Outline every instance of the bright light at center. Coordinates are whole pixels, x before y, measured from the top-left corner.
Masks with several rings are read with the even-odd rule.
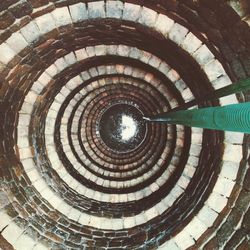
[[[135,135],[136,131],[136,124],[133,119],[134,118],[128,117],[130,116],[123,115],[122,118],[121,130],[121,134],[122,140],[126,140],[126,141],[133,137]]]

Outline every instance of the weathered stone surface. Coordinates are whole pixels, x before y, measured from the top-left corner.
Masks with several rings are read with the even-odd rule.
[[[43,34],[47,33],[49,32],[56,28],[56,25],[54,20],[51,14],[47,14],[45,15],[44,15],[40,17],[36,18],[36,20],[35,20],[38,27],[42,35]]]
[[[32,8],[38,8],[45,5],[49,4],[49,0],[29,0],[30,4],[34,7]]]
[[[188,32],[188,29],[181,25],[177,23],[175,23],[172,27],[168,35],[168,37],[179,45],[183,42],[184,39]]]
[[[109,0],[106,3],[106,13],[107,17],[112,18],[118,18],[118,19],[122,17],[123,7],[123,3],[121,1],[117,1]]]
[[[10,47],[10,46],[7,45],[9,44],[3,43],[0,46],[0,62],[4,63],[2,64],[8,64],[13,58],[14,60],[14,58],[16,54]]]
[[[140,15],[141,8],[140,6],[129,3],[125,3],[124,6],[123,15],[122,19],[127,20],[133,21],[137,21],[139,19]]]
[[[206,45],[202,45],[193,55],[194,55],[194,57],[197,61],[199,63],[202,65],[204,65],[210,62],[214,57],[214,56],[211,52],[207,47]]]
[[[5,29],[11,25],[11,23],[12,25],[15,19],[13,15],[10,13],[12,12],[6,11],[2,12],[0,14],[0,29]]]
[[[95,114],[107,104],[106,97],[113,94],[109,101],[131,97],[133,102],[141,101],[150,112],[154,110],[160,112],[169,110],[163,97],[169,97],[170,107],[176,107],[183,99],[188,100],[211,85],[202,74],[204,69],[216,88],[231,84],[230,79],[240,78],[247,75],[248,57],[244,56],[248,31],[240,25],[231,28],[228,23],[234,24],[237,20],[234,15],[229,21],[231,11],[226,10],[227,17],[219,17],[224,10],[218,1],[168,1],[132,2],[138,5],[115,1],[79,3],[74,0],[51,1],[49,5],[47,0],[30,1],[20,7],[20,18],[10,30],[1,34],[0,68],[8,73],[1,75],[0,97],[7,103],[0,106],[0,136],[4,141],[0,146],[0,151],[5,153],[0,157],[0,173],[1,182],[10,185],[14,209],[8,208],[8,213],[14,217],[19,214],[26,218],[29,212],[29,225],[33,225],[37,233],[29,232],[33,240],[40,238],[36,246],[23,233],[13,245],[38,249],[56,249],[89,247],[101,249],[109,247],[118,248],[153,249],[164,242],[168,235],[178,234],[188,214],[192,217],[196,215],[205,226],[197,226],[197,222],[189,225],[189,234],[185,234],[175,241],[172,237],[167,246],[172,249],[180,249],[205,243],[205,248],[216,249],[231,238],[230,226],[237,224],[240,214],[245,215],[248,200],[241,190],[248,191],[248,182],[244,175],[244,164],[239,168],[238,164],[242,157],[242,148],[240,138],[225,135],[225,140],[218,132],[192,130],[191,140],[178,126],[175,153],[169,168],[159,172],[164,165],[168,166],[168,154],[173,148],[175,129],[168,128],[167,136],[160,125],[151,126],[152,137],[146,144],[151,146],[133,156],[129,153],[129,160],[115,158],[112,163],[102,161],[112,159],[115,154],[100,144],[100,148],[104,148],[102,153],[96,153],[98,139],[90,122],[86,122],[87,133],[93,135],[91,142],[93,149],[85,141],[81,144],[77,143],[79,137],[77,123],[85,124],[80,118],[85,107],[88,112],[84,118],[91,117],[96,121]],[[243,238],[244,233],[248,228],[248,212],[243,219],[244,228],[237,230],[225,248],[238,245],[243,247],[247,246]],[[80,89],[82,83],[89,86],[79,91],[79,96],[74,96],[60,122],[56,118],[61,115],[60,107],[66,106],[67,99],[76,88]],[[12,67],[17,61],[12,61],[28,44],[31,50],[17,68]],[[87,92],[92,92],[75,114],[80,119],[68,119],[75,112],[73,108]],[[219,231],[221,238],[210,238],[215,228],[228,212],[229,216]],[[179,179],[177,189],[165,181],[173,175],[177,177],[182,171],[184,175]],[[58,130],[63,143],[59,147],[54,146],[53,132]],[[13,14],[7,14],[2,24],[4,28],[12,24]],[[223,160],[218,151],[224,140],[228,144]],[[76,152],[81,152],[84,145],[89,156],[80,153],[78,160],[70,150],[75,147]],[[14,5],[8,9],[15,9],[17,1],[5,0],[0,7]],[[72,142],[66,143],[65,139],[68,135],[67,125],[72,126]],[[28,5],[34,8],[31,23],[29,16],[22,20],[21,15],[29,15]],[[94,103],[101,106],[89,106],[97,88],[99,97]],[[129,194],[109,194],[114,187],[118,193],[127,187]],[[157,153],[158,149],[163,150],[158,162],[157,157],[147,158],[149,154]],[[22,165],[14,158],[19,147],[21,151]],[[104,17],[122,18],[131,22],[99,19]],[[184,35],[183,28],[173,28],[180,24],[193,30]],[[230,77],[224,77],[218,60],[222,63]],[[157,138],[168,138],[167,151],[164,143],[158,143]],[[14,222],[25,228],[28,224],[20,218]],[[67,158],[72,161],[72,169],[63,169],[62,164],[68,165]],[[162,93],[154,98],[147,98],[146,92],[153,94],[158,91]],[[72,20],[75,26],[61,31],[61,27],[69,24]],[[231,210],[238,191],[240,195],[235,209]],[[79,81],[66,83],[80,72]],[[172,40],[182,48],[173,45],[167,38],[170,30]],[[224,210],[225,196],[230,198],[230,204]],[[116,93],[114,89],[121,81],[124,86]],[[214,197],[206,199],[215,184]],[[136,183],[145,182],[150,190],[145,189]],[[17,143],[13,138],[19,122]],[[180,96],[176,99],[172,91],[177,88]],[[234,181],[238,183],[236,192],[231,190]],[[20,35],[11,36],[11,32],[16,32],[22,27]],[[81,174],[86,177],[87,181],[75,179]],[[102,43],[115,45],[106,50]],[[134,227],[128,230],[123,228],[125,223]],[[43,121],[48,112],[48,119],[45,129]],[[154,171],[159,176],[155,179],[149,175]],[[229,47],[221,51],[222,41]],[[8,207],[9,203],[4,199],[1,206]],[[135,165],[128,163],[134,156],[136,160]],[[127,180],[117,182],[112,179],[119,178],[123,180],[125,175]],[[201,44],[201,39],[205,44],[208,38],[209,48]],[[99,166],[92,165],[91,158],[98,162]],[[89,84],[92,77],[98,78],[93,84]],[[166,197],[166,192],[173,189],[173,193]],[[47,155],[55,169],[50,168]],[[108,74],[114,74],[113,78],[106,79]],[[50,40],[44,35],[50,32]],[[55,94],[65,85],[58,96]],[[214,55],[210,54],[210,49],[214,49]],[[53,100],[51,111],[47,112]],[[117,223],[111,223],[113,216]],[[129,50],[130,43],[135,47]],[[141,165],[140,172],[135,168]],[[80,160],[86,165],[81,167]],[[22,119],[18,122],[18,113]],[[191,142],[191,151],[187,145]],[[220,173],[220,161],[223,165]],[[46,14],[54,9],[53,14]],[[188,164],[183,170],[186,160]],[[22,106],[23,98],[26,104]],[[93,46],[87,50],[83,48]]]
[[[97,2],[92,2],[88,3],[88,18],[90,19],[101,18],[106,16],[105,7],[105,3],[101,1]]]
[[[72,20],[72,21],[78,23],[76,22],[80,22],[86,20],[87,20],[88,16],[88,11],[87,13],[86,5],[83,3],[78,3],[74,5],[70,5],[69,8]]]
[[[55,20],[55,24],[58,28],[59,27],[66,25],[71,24],[71,18],[67,7],[61,7],[63,8],[58,8],[53,11],[52,14],[52,15]]]
[[[31,14],[32,10],[32,7],[29,2],[25,0],[22,0],[20,1],[16,4],[11,6],[10,10],[15,17],[18,18],[22,17],[22,16]]]

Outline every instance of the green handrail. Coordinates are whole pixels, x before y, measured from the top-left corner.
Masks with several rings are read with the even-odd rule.
[[[143,117],[144,120],[152,122],[161,122],[169,124],[181,124],[186,126],[195,127],[218,130],[229,131],[233,131],[246,133],[250,133],[250,102],[235,104],[228,105],[220,107],[212,107],[196,109],[188,110],[182,110],[204,102],[209,101],[240,92],[243,92],[250,89],[250,78],[247,78],[238,82],[211,92],[201,98],[196,99],[186,103],[168,112],[160,114],[150,117]]]
[[[213,91],[204,96],[196,98],[195,100],[192,100],[177,107],[172,110],[172,111],[179,110],[183,110],[192,107],[196,105],[201,104],[207,101],[210,101],[223,97],[233,94],[250,90],[250,78],[246,78],[248,79],[244,79],[232,84]]]
[[[188,110],[171,112],[157,115],[153,117],[144,117],[144,121],[145,120],[152,122],[163,122],[169,124],[181,124],[186,126],[195,127],[218,130],[229,131],[233,131],[246,133],[250,133],[250,102],[245,103],[233,104],[220,107],[212,107],[197,109]]]

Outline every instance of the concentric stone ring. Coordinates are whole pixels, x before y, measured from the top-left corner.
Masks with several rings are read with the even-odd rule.
[[[136,250],[159,249],[165,250],[200,249],[249,249],[249,136],[245,134],[212,130],[153,122],[146,122],[143,118],[171,111],[190,101],[204,100],[207,94],[250,76],[249,59],[249,15],[250,7],[247,1],[202,0],[198,1],[172,0],[139,1],[47,0],[7,0],[0,3],[0,236],[0,249],[35,250],[93,249],[97,250],[132,249]],[[249,101],[249,92],[240,93],[199,103],[195,108],[221,106]]]

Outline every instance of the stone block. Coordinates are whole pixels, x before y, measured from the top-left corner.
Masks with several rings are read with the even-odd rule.
[[[125,20],[132,21],[134,22],[138,20],[140,16],[141,6],[132,4],[130,3],[126,3],[125,2],[123,11],[123,15],[122,19]]]
[[[55,64],[55,65],[59,71],[63,71],[64,69],[68,67],[68,63],[63,59],[65,58],[60,58],[56,60],[54,64]]]
[[[232,132],[228,131],[226,132],[225,133],[225,142],[229,143],[230,144],[243,144],[244,134],[239,132]]]
[[[40,95],[44,88],[44,86],[38,81],[37,81],[32,85],[31,90],[38,95]]]
[[[43,73],[42,73],[38,79],[40,83],[44,86],[46,86],[52,79],[50,75],[45,72]]]
[[[218,77],[213,81],[212,80],[212,84],[214,88],[214,89],[218,89],[232,84],[232,82],[230,78],[229,79],[228,75],[222,75]]]
[[[197,239],[208,229],[206,225],[196,217],[194,217],[191,221],[184,229],[184,231],[187,231],[189,235],[191,235],[195,240],[199,240]]]
[[[233,104],[238,103],[238,99],[237,99],[236,95],[230,95],[228,96],[222,97],[218,100],[220,101],[220,105],[223,106]]]
[[[69,212],[68,217],[70,219],[75,220],[73,221],[78,221],[80,219],[81,213],[80,211],[74,208],[71,208],[73,209]]]
[[[24,102],[20,111],[18,112],[25,114],[31,114],[32,110],[33,110],[33,106],[29,103]]]
[[[86,47],[86,51],[88,55],[88,57],[94,57],[95,55],[95,47],[93,46],[88,46],[90,47]]]
[[[192,128],[192,143],[196,144],[197,145],[201,145],[202,143],[202,133],[203,129],[199,128]]]
[[[35,169],[30,170],[32,171],[27,172],[27,174],[31,182],[33,183],[41,178],[39,172]]]
[[[71,17],[69,11],[67,7],[60,7],[62,8],[57,8],[53,11],[51,13],[55,21],[56,26],[59,27],[71,24],[72,22]]]
[[[208,206],[206,205],[202,207],[202,208],[197,215],[198,218],[203,222],[204,222],[207,227],[212,227],[213,225],[213,224],[218,216],[218,213],[217,213],[212,209]]]
[[[119,1],[115,1],[111,0],[113,1],[108,0],[106,3],[106,14],[108,18],[115,18],[120,19],[122,17],[123,9],[123,2]]]
[[[64,56],[64,59],[68,65],[71,65],[77,62],[76,59],[75,54],[72,52]]]
[[[178,73],[178,72],[173,69],[171,69],[171,70],[167,72],[167,77],[168,77],[170,81],[175,82],[179,80],[180,78],[179,74]]]
[[[26,172],[28,172],[36,167],[34,160],[31,158],[25,158],[27,159],[21,160],[23,167]]]
[[[81,214],[79,218],[78,222],[83,225],[88,225],[88,224],[90,220],[90,216],[88,214],[82,213]]]
[[[97,1],[99,2],[95,1],[97,2],[89,2],[88,5],[88,18],[91,19],[101,18],[105,18],[106,14],[105,9],[105,5],[104,1]]]
[[[112,227],[112,230],[120,230],[124,228],[123,219],[112,219],[111,223]]]
[[[29,142],[28,137],[24,136],[18,136],[18,143],[17,144],[19,148],[25,148],[29,147]]]
[[[194,98],[192,91],[191,92],[190,88],[187,88],[183,90],[181,94],[183,99],[187,102],[193,100]]]
[[[29,147],[27,148],[19,148],[19,155],[21,160],[24,159],[33,157],[32,153],[30,148]]]
[[[33,249],[33,247],[34,247],[36,243],[35,240],[28,236],[29,235],[22,234],[14,244],[13,246],[15,249],[22,250]]]
[[[238,163],[240,162],[243,156],[242,151],[242,146],[240,145],[234,145],[226,143],[225,144],[224,143],[225,147],[223,158],[224,161],[229,161],[233,162]]]
[[[79,86],[82,82],[82,80],[79,84],[79,82],[74,80],[75,79],[71,79],[65,86],[69,89],[72,90]],[[74,106],[73,102],[71,106]]]
[[[97,56],[101,56],[106,55],[106,46],[104,45],[98,45],[94,47],[96,57]]]
[[[144,51],[143,51],[141,56],[140,61],[144,62],[145,64],[149,64],[148,63],[151,58],[152,54],[148,52]]]
[[[154,27],[156,21],[157,15],[157,13],[151,9],[147,8],[148,7],[143,7],[141,11],[139,20],[137,21],[143,25],[151,27]]]
[[[158,70],[162,72],[163,74],[167,75],[167,74],[170,70],[170,69],[169,65],[164,62],[163,61],[160,65]]]
[[[209,197],[207,201],[207,205],[214,210],[219,213],[221,212],[226,205],[228,201],[229,200],[225,197],[219,194],[213,192]]]
[[[2,210],[0,213],[0,231],[4,230],[2,229],[4,228],[11,223],[12,218]]]
[[[164,202],[160,202],[156,204],[155,207],[158,212],[159,215],[166,211],[168,207],[166,206]]]
[[[179,45],[182,43],[185,38],[186,34],[187,36],[188,30],[188,29],[181,25],[177,23],[175,23],[172,27],[169,33],[169,38],[173,41]]]
[[[4,43],[0,44],[0,62],[6,65],[16,56],[16,52],[11,48],[10,47],[8,44]]]
[[[117,49],[117,55],[121,56],[128,57],[130,51],[128,46],[124,45],[119,45]]]
[[[187,177],[183,176],[181,176],[178,181],[177,184],[184,189],[187,187],[190,181]]]
[[[161,14],[159,14],[155,24],[154,26],[156,30],[162,33],[163,35],[168,36],[168,34],[174,24],[174,21],[166,16]]]
[[[236,179],[239,168],[239,163],[226,161],[223,161],[221,170],[220,175],[221,176],[227,178],[231,180],[235,180]]]
[[[144,213],[139,213],[141,214],[137,214],[135,217],[136,225],[140,225],[145,223],[146,221],[146,217],[145,219]]]
[[[181,45],[185,50],[191,54],[195,52],[202,44],[202,41],[196,37],[193,33],[189,32],[183,41]]]
[[[99,75],[105,75],[106,73],[106,67],[104,66],[99,66],[97,67]],[[99,86],[98,80],[97,83]],[[106,50],[106,49],[105,48],[105,50]],[[106,52],[105,53],[106,55]]]
[[[222,75],[225,75],[226,74],[224,69],[219,61],[215,59],[215,60],[210,61],[209,63],[204,66],[204,70],[206,73],[210,81],[214,81],[217,78]]]
[[[2,233],[2,235],[9,243],[13,245],[17,240],[23,232],[24,231],[13,222],[12,221]]]
[[[88,224],[88,226],[95,227],[96,228],[100,228],[101,226],[101,222],[102,222],[99,217],[93,216],[92,217],[91,215],[90,220]]]
[[[155,207],[151,207],[151,208],[145,211],[145,217],[147,218],[147,222],[148,221],[158,216],[159,214],[159,213],[156,209]]]
[[[186,165],[184,170],[184,174],[190,178],[192,178],[196,170],[196,168],[190,165]]]
[[[56,119],[57,115],[57,111],[56,113],[55,111],[50,109],[48,113],[47,112],[47,116],[52,118]]]
[[[86,4],[84,3],[76,3],[78,4],[70,5],[69,8],[70,12],[73,23],[75,23],[83,21],[88,19],[88,13],[86,8]]]
[[[41,83],[41,79],[40,78],[41,78],[43,74],[47,74],[51,77],[54,77],[58,72],[58,70],[54,64],[50,65],[42,75],[41,75],[39,79]]]
[[[85,49],[82,49],[75,51],[75,56],[76,54],[77,61],[80,61],[85,59],[88,58],[88,55]]]
[[[29,134],[28,129],[29,131],[29,127],[24,127],[19,125],[18,128],[18,136],[27,136]]]
[[[45,133],[46,137],[51,136],[54,134],[54,124],[52,125],[48,122],[46,125],[45,129]]]
[[[171,191],[171,195],[172,195],[177,199],[184,191],[180,186],[176,185]]]
[[[184,230],[182,231],[176,235],[173,239],[174,241],[180,249],[186,249],[190,247],[195,244],[195,242],[193,238],[185,231]]]
[[[195,167],[198,165],[199,159],[198,157],[193,156],[189,156],[188,160],[188,164],[189,164]]]
[[[98,76],[98,72],[96,68],[91,68],[89,71],[90,74],[92,78],[96,76]],[[93,89],[88,89],[91,90]]]
[[[124,220],[124,228],[131,228],[135,226],[136,226],[136,224],[135,217],[131,216],[132,217],[125,217]]]
[[[156,183],[152,183],[150,186],[151,191],[154,192],[158,190],[159,188],[159,187]]]
[[[223,177],[220,177],[218,178],[213,190],[214,192],[218,193],[227,197],[229,197],[235,184],[235,182],[231,180],[227,179]]]
[[[110,45],[106,47],[107,55],[115,55],[117,53],[118,45]]]
[[[192,144],[190,150],[190,155],[197,156],[197,158],[200,154],[201,150],[201,145],[198,145]]]
[[[61,204],[63,200],[55,194],[53,194],[53,196],[49,198],[48,202],[55,208],[56,208]]]
[[[153,55],[152,55],[148,63],[150,65],[154,67],[154,68],[158,68],[162,61],[157,57]]]
[[[200,65],[204,65],[211,61],[214,57],[214,56],[211,51],[210,51],[206,45],[202,45],[199,49],[197,49],[193,55],[193,56]]]
[[[57,28],[56,27],[55,21],[50,13],[43,15],[35,19],[35,21],[41,33],[41,34],[45,34],[48,33],[53,30]]]
[[[29,23],[22,28],[21,29],[20,31],[23,36],[28,43],[32,43],[38,40],[40,36],[39,28],[38,27],[35,22],[31,21]]]

